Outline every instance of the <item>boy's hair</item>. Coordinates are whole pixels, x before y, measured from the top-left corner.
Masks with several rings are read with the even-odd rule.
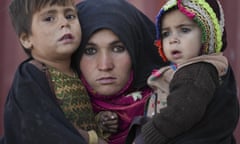
[[[26,33],[27,35],[32,34],[31,27],[32,24],[32,20],[34,13],[40,10],[47,5],[55,5],[55,4],[63,6],[68,4],[71,3],[74,5],[75,5],[75,1],[73,0],[12,0],[9,6],[9,13],[11,20],[13,26],[18,37],[20,37],[21,34]],[[29,50],[25,48],[24,47],[24,51],[30,56],[31,54]]]

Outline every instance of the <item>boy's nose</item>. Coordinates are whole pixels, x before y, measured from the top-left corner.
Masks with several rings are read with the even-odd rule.
[[[70,26],[69,25],[69,23],[67,19],[65,18],[61,18],[60,23],[60,27],[62,28]]]

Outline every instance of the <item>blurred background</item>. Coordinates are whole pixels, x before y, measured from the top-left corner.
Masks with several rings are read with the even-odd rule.
[[[19,44],[16,36],[13,30],[8,14],[8,6],[11,0],[0,0],[0,16],[1,20],[0,25],[0,58],[0,137],[3,133],[3,109],[4,105],[9,89],[11,85],[14,74],[17,67],[26,57],[26,56]],[[240,51],[240,35],[240,0],[234,0],[228,1],[224,0],[220,0],[221,4],[222,3],[225,14],[225,20],[227,32],[228,41],[228,45],[227,49],[224,53],[225,56],[227,56],[233,68],[238,85],[238,96],[239,98],[240,84]],[[165,0],[127,0],[134,5],[149,17],[151,20],[155,22],[155,18],[161,6]],[[240,144],[240,123],[235,131],[235,135],[237,139],[237,144]],[[82,0],[76,0],[76,2],[80,2]]]

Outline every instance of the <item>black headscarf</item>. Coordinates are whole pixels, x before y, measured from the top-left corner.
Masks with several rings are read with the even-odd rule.
[[[155,26],[153,22],[141,12],[136,8],[124,0],[87,0],[78,4],[77,6],[79,18],[81,25],[83,38],[80,47],[77,52],[74,56],[74,63],[79,73],[79,63],[85,47],[89,39],[93,34],[95,32],[101,29],[108,29],[113,31],[119,38],[123,42],[130,54],[131,59],[133,66],[134,77],[132,86],[137,89],[138,89],[146,85],[146,80],[149,75],[154,68],[158,68],[164,63],[158,54],[157,49],[154,45],[155,35]]]

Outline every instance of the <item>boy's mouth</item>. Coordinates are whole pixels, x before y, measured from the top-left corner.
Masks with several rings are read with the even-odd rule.
[[[72,34],[66,34],[62,36],[59,40],[60,41],[66,40],[71,39],[69,40],[73,39],[73,38]]]

